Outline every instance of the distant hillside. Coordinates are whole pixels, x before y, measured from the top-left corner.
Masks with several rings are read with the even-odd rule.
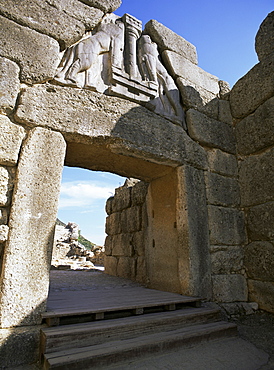
[[[80,232],[79,231],[79,235],[78,240],[81,244],[85,246],[85,248],[89,250],[93,250],[96,245],[96,244],[91,242],[83,236],[82,236]],[[56,223],[56,225],[66,227],[66,224],[57,218]]]

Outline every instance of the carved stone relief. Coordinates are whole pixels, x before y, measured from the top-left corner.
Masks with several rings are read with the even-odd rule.
[[[184,112],[180,102],[180,93],[173,79],[168,73],[161,61],[156,42],[152,42],[150,36],[142,34],[142,22],[127,14],[121,18],[113,14],[107,14],[99,25],[92,33],[87,34],[77,43],[65,50],[54,81],[58,84],[90,89],[99,92],[128,99],[144,105],[149,109],[160,115],[185,128]]]

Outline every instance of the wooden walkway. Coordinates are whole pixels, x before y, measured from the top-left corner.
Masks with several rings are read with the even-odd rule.
[[[49,326],[59,325],[64,321],[75,319],[80,316],[87,321],[100,320],[106,318],[108,314],[119,313],[130,315],[137,315],[145,313],[150,310],[174,310],[183,306],[189,306],[200,307],[200,298],[183,296],[179,294],[159,291],[138,286],[132,287],[109,289],[102,288],[102,289],[71,291],[66,290],[60,291],[50,292],[48,299],[47,310],[43,316]]]

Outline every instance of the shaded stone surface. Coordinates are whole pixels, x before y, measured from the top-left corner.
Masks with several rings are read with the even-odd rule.
[[[40,128],[36,128],[30,132],[23,148],[18,167],[18,179],[15,189],[9,224],[10,228],[9,237],[4,253],[5,263],[3,267],[2,275],[0,319],[2,328],[13,326],[40,324],[41,314],[45,309],[48,292],[50,257],[57,212],[59,191],[65,151],[65,143],[62,134]]]
[[[255,49],[259,59],[261,61],[268,58],[270,55],[274,54],[274,11],[272,11],[264,20],[260,26],[260,27],[256,35],[255,42]]]
[[[14,108],[17,96],[19,92],[20,83],[19,78],[19,70],[20,72],[19,66],[15,63],[5,58],[0,57],[0,78],[1,82],[0,87],[0,112],[7,113],[11,112]]]
[[[274,92],[274,57],[270,57],[267,61],[261,62],[257,64],[244,76],[234,85],[230,93],[230,102],[231,106],[232,116],[236,118],[241,118],[245,117],[256,110],[260,105],[273,96]]]
[[[238,150],[240,154],[246,155],[254,153],[267,147],[273,145],[274,141],[274,96],[257,108],[254,114],[250,115],[239,122],[236,126],[236,137],[238,146]]]
[[[219,302],[246,301],[248,292],[247,287],[246,279],[242,275],[238,274],[232,274],[228,275],[218,275],[212,276],[213,288],[213,299]]]
[[[271,242],[256,241],[247,245],[245,249],[244,258],[244,265],[246,269],[247,275],[250,278],[255,280],[270,281],[274,281],[274,246]]]
[[[165,64],[171,74],[175,78],[182,77],[196,84],[209,92],[217,95],[219,92],[219,88],[218,79],[216,76],[212,75],[189,61],[189,60],[178,54],[169,50],[165,50],[162,54]]]
[[[161,53],[165,50],[169,50],[173,51],[189,60],[194,64],[198,64],[196,47],[182,37],[178,35],[174,32],[166,27],[162,24],[155,20],[151,20],[145,24],[145,33],[149,34],[152,40],[157,43]]]
[[[59,61],[59,47],[58,42],[48,36],[39,33],[26,27],[24,27],[12,21],[0,16],[0,23],[2,31],[0,35],[0,55],[9,59],[16,61],[20,67],[20,76],[21,82],[25,82],[30,84],[35,83],[40,83],[53,78]]]
[[[210,239],[210,243],[214,245],[239,245],[245,243],[246,239],[244,216],[243,212],[233,208],[228,208],[209,205],[208,207],[209,221]]]
[[[248,209],[246,218],[247,222],[247,228],[249,237],[253,240],[274,240],[274,202],[270,202],[252,207]]]
[[[270,312],[274,313],[274,282],[267,282],[255,280],[248,279],[249,299],[253,301],[255,301],[259,304],[259,308]]]
[[[218,149],[209,149],[211,150],[207,150],[209,167],[211,171],[224,175],[234,177],[236,177],[238,173],[238,166],[236,156],[234,155],[229,154]]]
[[[0,165],[14,165],[17,163],[19,152],[21,145],[22,141],[25,136],[25,130],[20,126],[16,125],[10,121],[8,117],[0,115],[0,129],[1,133],[0,142]]]
[[[229,125],[225,123],[212,119],[201,113],[193,109],[189,109],[186,114],[186,119],[190,137],[193,139],[206,146],[218,148],[230,153],[235,154],[236,150],[236,142],[234,133],[233,128]]]
[[[237,272],[241,272],[243,265],[243,251],[242,247],[238,246],[230,246],[226,247],[222,246],[212,246],[211,249],[211,268],[212,274],[218,275],[219,274],[228,274]]]
[[[207,197],[209,204],[219,205],[226,206],[238,206],[240,203],[240,191],[238,181],[235,179],[230,178],[213,173],[207,171],[205,179],[206,179]]]
[[[239,179],[241,190],[241,203],[243,207],[251,206],[256,205],[270,201],[274,200],[273,183],[274,185],[274,148],[270,148],[272,149],[267,150],[260,154],[244,158],[239,164]]]
[[[88,6],[76,0],[64,0],[60,1],[52,0],[29,0],[26,2],[15,0],[9,0],[1,4],[1,13],[11,19],[23,25],[52,37],[58,41],[59,41],[63,48],[71,45],[80,39],[84,34],[86,30],[92,30],[99,22],[104,14],[101,10]]]
[[[115,11],[121,4],[121,0],[79,0],[82,2],[90,6],[100,9],[106,13],[110,13]]]

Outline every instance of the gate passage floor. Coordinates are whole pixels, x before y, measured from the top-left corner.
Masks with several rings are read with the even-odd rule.
[[[198,345],[186,347],[165,353],[156,354],[138,360],[130,361],[106,368],[110,370],[130,370],[135,369],[144,370],[180,370],[178,369],[187,370],[269,370],[274,369],[273,327],[274,320],[273,315],[268,315],[264,313],[258,313],[247,318],[247,322],[239,319],[236,323],[239,325],[239,332],[240,336],[237,338],[229,338],[202,343]],[[132,288],[132,292],[141,285],[126,279],[110,276],[98,270],[69,271],[51,270],[51,278],[49,299],[59,293],[72,294],[76,293],[79,299],[82,291],[83,297],[88,293],[89,296],[93,292],[95,297],[102,292],[112,291],[112,293],[119,292],[123,289],[127,290]]]

